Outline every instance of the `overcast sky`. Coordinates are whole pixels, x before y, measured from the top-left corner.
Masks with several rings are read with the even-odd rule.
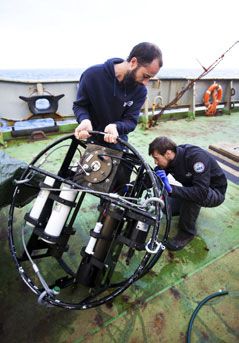
[[[127,58],[132,47],[141,41],[149,41],[157,44],[162,49],[165,68],[196,68],[200,66],[197,60],[206,67],[212,63],[239,39],[239,0],[218,1],[210,0],[122,0],[118,1],[106,0],[0,0],[0,18],[1,38],[0,69],[37,68],[84,68],[93,64],[100,63],[111,57],[118,57]],[[224,58],[220,65],[220,69],[229,68],[239,68],[239,42]]]

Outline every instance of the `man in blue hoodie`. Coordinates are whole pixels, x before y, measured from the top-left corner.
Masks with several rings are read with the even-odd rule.
[[[73,110],[79,124],[80,124],[75,130],[75,137],[78,139],[88,139],[90,136],[89,131],[95,130],[105,132],[104,138],[100,137],[94,137],[94,141],[100,143],[114,143],[114,148],[119,149],[123,148],[117,142],[117,137],[128,140],[127,134],[135,129],[141,108],[145,102],[147,91],[145,87],[149,80],[157,74],[162,64],[162,55],[161,51],[155,44],[144,42],[135,46],[130,53],[129,57],[125,60],[118,58],[113,58],[108,60],[103,64],[96,65],[89,68],[81,75],[77,95],[77,99],[74,103]]]

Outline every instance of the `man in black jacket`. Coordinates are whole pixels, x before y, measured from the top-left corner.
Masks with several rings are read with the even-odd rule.
[[[73,110],[79,124],[80,124],[75,130],[75,137],[78,139],[86,139],[90,137],[89,131],[93,130],[105,132],[103,143],[114,143],[113,148],[122,148],[115,143],[118,136],[127,141],[127,134],[135,129],[137,123],[140,110],[145,101],[147,92],[145,87],[149,80],[157,74],[162,65],[162,55],[161,51],[155,44],[144,42],[135,46],[130,53],[129,57],[125,60],[118,58],[113,58],[108,60],[103,64],[93,66],[87,69],[82,75],[78,86],[77,99],[74,103]],[[99,144],[102,137],[97,137]]]
[[[151,142],[149,146],[149,155],[152,155],[157,166],[155,169],[156,174],[161,178],[169,195],[169,199],[173,215],[179,214],[179,232],[172,240],[168,242],[168,250],[180,250],[196,236],[196,229],[195,224],[199,214],[201,207],[215,207],[221,204],[225,199],[225,195],[227,187],[227,181],[224,173],[213,157],[208,152],[197,146],[186,144],[177,146],[172,140],[166,137],[158,137]],[[169,173],[178,181],[183,185],[170,185],[167,178]]]

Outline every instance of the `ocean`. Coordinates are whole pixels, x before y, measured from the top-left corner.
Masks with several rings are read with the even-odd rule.
[[[78,81],[81,74],[84,70],[79,68],[80,69],[20,69],[4,70],[0,70],[0,79],[21,80],[33,80],[37,81],[44,80],[65,80]],[[203,70],[197,69],[172,69],[162,68],[159,73],[157,77],[180,78],[196,78],[202,74]],[[239,69],[220,69],[216,67],[215,69],[208,73],[207,77],[228,78],[239,78]]]

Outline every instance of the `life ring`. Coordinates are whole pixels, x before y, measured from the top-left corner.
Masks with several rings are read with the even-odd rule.
[[[218,103],[222,100],[222,95],[223,93],[221,85],[215,83],[211,85],[205,93],[204,96],[204,105],[206,106],[206,110],[205,113],[207,116],[211,116],[215,114],[216,112],[217,107]],[[210,98],[212,98],[212,102],[210,102]]]

